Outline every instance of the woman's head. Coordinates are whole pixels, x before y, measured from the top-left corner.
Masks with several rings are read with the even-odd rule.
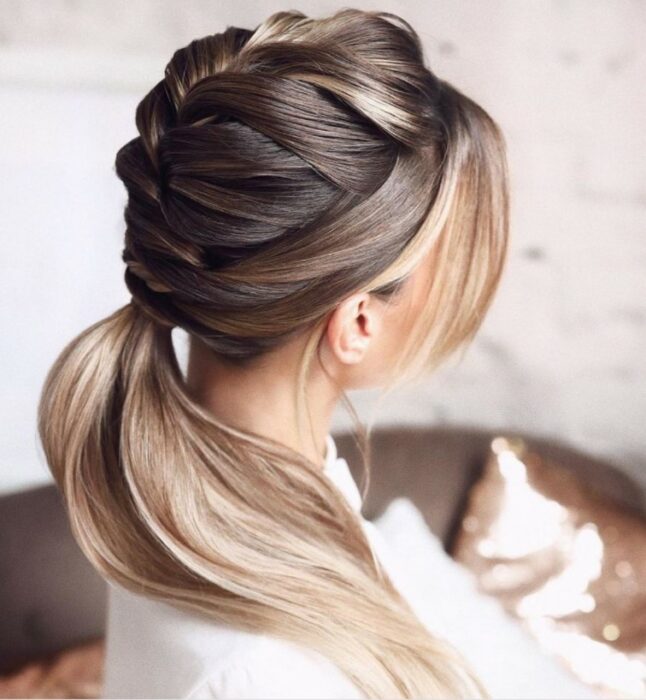
[[[484,693],[455,653],[421,625],[373,556],[357,516],[312,461],[276,441],[232,426],[203,409],[187,391],[171,341],[171,328],[180,326],[220,361],[241,369],[299,343],[299,402],[314,358],[330,369],[343,388],[394,385],[430,371],[475,333],[492,298],[503,267],[507,241],[507,186],[503,138],[494,122],[479,106],[426,68],[418,35],[405,21],[391,14],[347,9],[317,20],[296,12],[277,12],[254,30],[234,28],[196,40],[174,54],[161,81],[141,100],[136,115],[138,135],[117,152],[116,171],[128,190],[124,260],[132,302],[84,331],[65,348],[48,374],[39,409],[39,428],[48,463],[65,496],[74,532],[84,552],[102,574],[131,589],[207,613],[220,622],[277,635],[312,646],[333,659],[370,696],[425,697]]]
[[[426,68],[418,37],[402,19],[387,14],[345,10],[327,18],[312,19],[296,12],[277,13],[253,31],[230,27],[221,35],[206,36],[177,51],[166,68],[165,76],[141,102],[137,111],[138,136],[120,150],[115,165],[127,188],[126,282],[136,302],[162,322],[198,336],[221,358],[238,364],[250,361],[296,335],[312,337],[312,350],[326,334],[327,322],[350,295],[369,293],[375,315],[384,305],[379,303],[409,291],[411,274],[430,288],[408,324],[409,348],[400,341],[401,302],[373,340],[373,346],[397,335],[398,361],[393,381],[434,366],[474,334],[492,297],[503,264],[507,233],[505,165],[501,135],[484,111]]]

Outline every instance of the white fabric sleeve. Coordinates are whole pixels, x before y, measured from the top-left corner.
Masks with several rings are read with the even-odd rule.
[[[287,699],[345,698],[359,700],[365,697],[343,672],[329,660],[317,652],[276,638],[264,636],[256,643],[225,658],[201,680],[196,684],[186,697],[192,700],[241,700],[282,698]]]

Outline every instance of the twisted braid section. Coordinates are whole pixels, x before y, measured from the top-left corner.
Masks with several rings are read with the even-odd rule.
[[[297,12],[280,12],[254,31],[237,28],[195,40],[174,54],[162,79],[139,104],[135,118],[139,135],[118,152],[115,169],[128,190],[125,245],[126,283],[136,301],[163,324],[182,326],[231,358],[256,355],[324,314],[341,296],[369,281],[396,258],[420,225],[432,201],[445,131],[436,106],[441,85],[422,65],[419,43],[413,31],[390,22],[387,14],[345,10],[332,19],[312,20]]]

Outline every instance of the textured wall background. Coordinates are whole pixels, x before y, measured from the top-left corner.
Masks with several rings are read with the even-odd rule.
[[[512,237],[508,266],[494,305],[475,342],[463,355],[422,386],[401,393],[380,411],[377,423],[455,423],[533,431],[610,458],[646,483],[646,169],[644,156],[646,113],[645,3],[638,1],[500,1],[357,2],[348,5],[396,12],[412,23],[422,36],[431,68],[482,104],[498,120],[507,136],[512,182]],[[0,163],[4,177],[0,192],[2,363],[0,422],[0,491],[50,479],[36,438],[35,405],[47,368],[68,339],[127,300],[120,257],[124,192],[112,169],[117,148],[135,135],[134,110],[139,99],[160,77],[173,51],[193,38],[224,29],[229,24],[253,27],[272,11],[289,7],[320,16],[345,5],[339,2],[215,2],[204,0],[123,0],[117,1],[5,0],[0,3]],[[361,416],[367,420],[375,393],[358,391],[352,396]],[[333,428],[349,426],[348,417],[340,410]]]

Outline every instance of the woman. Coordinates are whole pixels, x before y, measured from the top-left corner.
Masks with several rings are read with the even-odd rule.
[[[508,193],[503,137],[488,113],[425,67],[420,40],[412,27],[394,14],[346,9],[316,20],[294,11],[275,13],[253,31],[232,27],[176,50],[161,81],[141,100],[135,117],[139,135],[118,151],[115,169],[128,190],[124,259],[131,302],[84,331],[65,348],[48,375],[39,409],[39,430],[50,468],[65,498],[75,537],[94,566],[110,583],[105,695],[124,697],[486,697],[488,693],[455,649],[424,626],[392,581],[392,560],[358,510],[357,491],[329,432],[332,410],[348,389],[379,386],[386,391],[428,373],[474,336],[494,295],[505,260],[508,232]],[[180,371],[170,333],[176,325],[190,334],[187,376]],[[359,426],[364,452],[368,455],[368,433]]]

